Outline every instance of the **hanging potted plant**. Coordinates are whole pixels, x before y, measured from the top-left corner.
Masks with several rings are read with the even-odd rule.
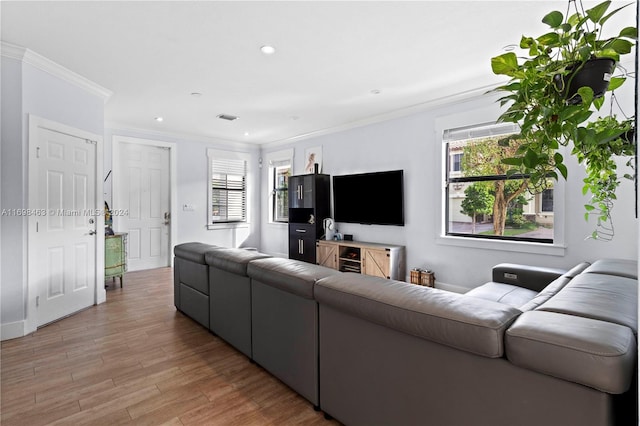
[[[618,155],[631,156],[635,153],[634,142],[625,137],[632,128],[633,119],[619,119],[614,115],[593,119],[592,115],[604,105],[604,92],[616,90],[626,82],[626,76],[613,76],[621,56],[630,53],[637,37],[637,27],[624,27],[614,37],[604,38],[602,30],[606,22],[627,5],[608,12],[611,2],[605,1],[584,12],[575,1],[570,0],[577,10],[569,17],[569,7],[565,17],[560,11],[552,11],[541,20],[551,29],[539,37],[522,36],[519,46],[528,53],[520,58],[510,51],[491,59],[493,73],[511,77],[510,81],[494,90],[506,94],[498,100],[502,105],[511,104],[497,121],[519,123],[521,133],[515,136],[523,141],[515,156],[502,161],[512,167],[508,174],[520,173],[529,177],[530,192],[540,192],[561,176],[566,179],[568,174],[560,146],[571,146],[571,154],[586,166],[587,175],[583,192],[592,194],[591,202],[585,206],[587,218],[595,214],[598,221],[592,238],[609,239],[610,213],[616,189],[620,182],[613,157]]]

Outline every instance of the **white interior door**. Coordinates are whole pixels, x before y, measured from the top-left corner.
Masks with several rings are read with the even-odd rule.
[[[96,287],[96,256],[97,238],[96,234],[97,216],[102,212],[97,209],[96,188],[96,142],[39,127],[35,163],[37,170],[37,204],[30,214],[36,216],[36,231],[33,236],[34,256],[30,258],[29,271],[37,281],[38,295],[36,301],[38,326],[46,324],[94,304]]]
[[[118,227],[117,231],[127,232],[128,270],[135,271],[170,266],[169,249],[170,211],[170,149],[162,146],[121,142],[119,149],[119,169],[121,174],[118,187],[117,205],[114,204],[114,217],[117,221]]]

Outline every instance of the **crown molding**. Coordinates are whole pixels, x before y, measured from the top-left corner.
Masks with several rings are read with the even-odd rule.
[[[440,107],[477,99],[488,94],[487,92],[499,86],[501,84],[495,83],[489,85],[485,85],[471,89],[442,96],[420,103],[353,121],[337,126],[316,130],[311,132],[290,137],[284,139],[265,142],[261,144],[263,148],[272,148],[297,142],[309,139],[345,131],[405,117]]]
[[[293,136],[278,140],[259,142],[263,149],[269,149],[291,144],[305,140],[332,134],[408,116],[441,107],[468,101],[482,97],[489,96],[489,92],[506,83],[507,79],[499,83],[484,84],[480,86],[475,86],[470,89],[443,95],[437,97],[424,102],[390,111],[332,127],[320,129],[306,133]],[[634,58],[625,57],[617,65],[617,69],[621,71],[623,76],[634,78],[637,72]]]
[[[132,125],[115,121],[105,121],[105,133],[109,132],[114,136],[124,136],[140,138],[154,138],[157,140],[179,143],[180,141],[201,143],[227,147],[240,148],[248,150],[252,150],[259,149],[259,144],[225,139],[209,136],[178,132],[167,131],[140,127],[132,126]]]
[[[113,94],[113,92],[82,76],[31,50],[26,48],[2,41],[0,52],[2,57],[4,57],[17,60],[35,67],[52,75],[70,83],[86,91],[103,99],[105,104]]]

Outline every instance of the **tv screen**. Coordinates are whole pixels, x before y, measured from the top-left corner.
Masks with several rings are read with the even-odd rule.
[[[403,185],[403,170],[333,176],[334,221],[338,222],[404,226]]]

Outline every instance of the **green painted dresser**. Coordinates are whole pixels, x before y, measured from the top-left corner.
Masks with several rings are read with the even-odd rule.
[[[111,278],[115,281],[116,276],[120,278],[120,285],[122,288],[123,282],[123,276],[127,269],[127,258],[126,247],[127,233],[115,233],[115,235],[105,235],[105,279]]]

